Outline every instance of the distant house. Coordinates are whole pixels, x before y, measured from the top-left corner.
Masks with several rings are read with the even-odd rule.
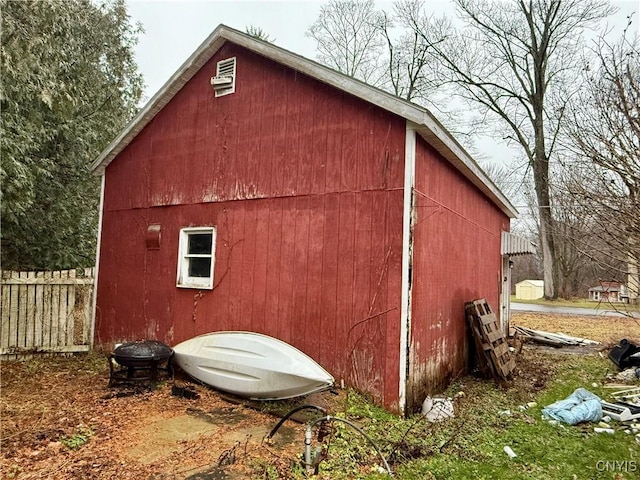
[[[328,370],[339,381],[370,393],[374,400],[397,412],[417,410],[428,392],[442,388],[468,368],[468,335],[463,303],[484,297],[507,323],[510,282],[509,257],[534,252],[532,244],[508,232],[516,210],[472,159],[429,111],[273,45],[225,26],[219,26],[93,163],[93,172],[103,178],[95,343],[109,348],[113,343],[152,337],[172,345],[202,333],[223,330],[247,330],[274,336],[304,351]]]
[[[628,302],[629,297],[625,285],[618,282],[611,281],[609,282],[603,282],[599,285],[589,289],[589,300],[591,301],[616,303],[623,302]]]
[[[533,300],[541,298],[544,296],[544,280],[524,280],[516,284],[516,299],[527,300]]]

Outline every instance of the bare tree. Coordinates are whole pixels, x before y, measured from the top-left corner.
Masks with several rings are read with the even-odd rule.
[[[597,240],[594,230],[598,225],[586,206],[573,203],[571,197],[567,196],[564,183],[561,190],[557,188],[553,191],[552,196],[554,204],[554,238],[556,250],[556,260],[558,267],[558,280],[556,285],[558,296],[567,299],[578,296],[584,297],[588,288],[597,284],[600,279],[614,280],[618,277],[612,268],[618,266],[610,260],[610,255],[603,254],[605,249],[603,244]]]
[[[430,31],[423,31],[418,23],[414,23],[414,29],[431,42],[449,81],[457,86],[463,98],[475,104],[485,116],[485,127],[491,120],[501,136],[521,146],[530,165],[533,175],[539,218],[539,228],[546,298],[556,298],[555,284],[557,277],[553,232],[552,202],[550,192],[549,166],[556,146],[564,105],[571,96],[567,89],[579,68],[578,46],[584,29],[590,28],[613,11],[607,2],[602,0],[511,0],[507,2],[494,0],[454,0],[466,27],[448,37],[445,43],[434,43]]]
[[[523,189],[527,189],[527,181],[526,172],[516,166],[515,168],[504,164],[490,163],[482,163],[479,164],[487,175],[492,181],[505,195],[512,203],[516,202],[521,203],[526,200]]]
[[[433,44],[442,42],[450,28],[450,21],[445,17],[439,17],[424,14],[424,0],[397,0],[394,4],[394,14],[391,16],[383,11],[381,16],[380,31],[385,40],[387,48],[387,56],[385,60],[387,89],[399,97],[422,104],[429,104],[434,92],[440,87],[436,76],[438,64],[431,51]],[[425,37],[412,28],[414,24],[420,25],[420,30],[430,30],[430,37]],[[393,30],[399,28],[403,33],[399,35],[393,35]]]
[[[571,170],[574,179],[569,189],[577,201],[590,206],[590,211],[597,216],[598,227],[596,231],[618,261],[625,264],[630,297],[638,299],[638,267],[640,259],[640,47],[638,39],[629,39],[626,29],[619,42],[610,43],[601,37],[593,50],[593,56],[585,68],[586,86],[580,93],[578,101],[572,103],[570,111],[571,122],[567,124],[567,132],[570,139],[569,147],[574,155],[566,164]]]
[[[374,0],[332,0],[321,8],[319,17],[306,33],[316,41],[319,61],[339,71],[386,90],[403,99],[432,107],[439,106],[430,100],[438,86],[436,72],[438,63],[430,50],[432,42],[441,42],[449,28],[449,21],[444,17],[438,18],[423,13],[424,0],[397,0],[392,13],[375,9]],[[432,35],[427,39],[409,26],[413,22],[430,31]]]
[[[565,282],[566,292],[571,293],[571,289],[578,286],[578,280],[583,279],[590,287],[596,285],[601,281],[610,281],[625,282],[626,248],[620,249],[626,242],[620,232],[618,223],[601,201],[601,195],[609,180],[600,170],[582,157],[576,157],[571,161],[563,160],[562,165],[556,169],[556,175],[560,180],[562,191],[556,193],[556,207],[555,211],[556,225],[557,255],[561,273],[560,280]]]
[[[374,0],[359,1],[355,0],[331,0],[321,7],[319,16],[305,34],[316,41],[317,49],[317,57],[320,62],[350,76],[357,78],[374,85],[378,84],[380,79],[380,67],[379,60],[382,55],[384,43],[380,33],[381,13],[375,9]]]

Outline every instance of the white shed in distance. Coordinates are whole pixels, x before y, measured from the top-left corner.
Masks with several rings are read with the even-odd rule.
[[[524,280],[516,284],[516,299],[525,300],[533,300],[541,298],[544,296],[544,280]]]

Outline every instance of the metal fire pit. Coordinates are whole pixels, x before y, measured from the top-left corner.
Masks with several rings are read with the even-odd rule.
[[[154,385],[158,380],[159,373],[166,373],[167,376],[172,377],[173,373],[171,362],[173,351],[169,346],[156,340],[144,340],[135,342],[130,342],[119,345],[108,357],[110,372],[109,386],[122,382],[126,383],[133,382],[149,382]]]

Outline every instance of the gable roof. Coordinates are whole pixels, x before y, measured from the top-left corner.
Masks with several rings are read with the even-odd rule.
[[[588,292],[613,292],[624,291],[625,289],[624,285],[623,285],[618,282],[601,282],[601,284],[595,287],[589,288]]]
[[[535,287],[539,287],[543,288],[544,286],[544,281],[542,280],[533,280],[527,279],[517,283],[516,286],[527,284],[528,284]]]
[[[227,41],[236,44],[262,56],[300,72],[404,118],[413,125],[417,133],[498,206],[502,212],[512,218],[517,217],[517,211],[509,201],[465,150],[431,113],[428,109],[422,107],[407,101],[301,56],[224,25],[219,25],[147,103],[91,165],[92,172],[97,175],[101,175],[109,164],[144,128],[170,101],[180,90]]]

